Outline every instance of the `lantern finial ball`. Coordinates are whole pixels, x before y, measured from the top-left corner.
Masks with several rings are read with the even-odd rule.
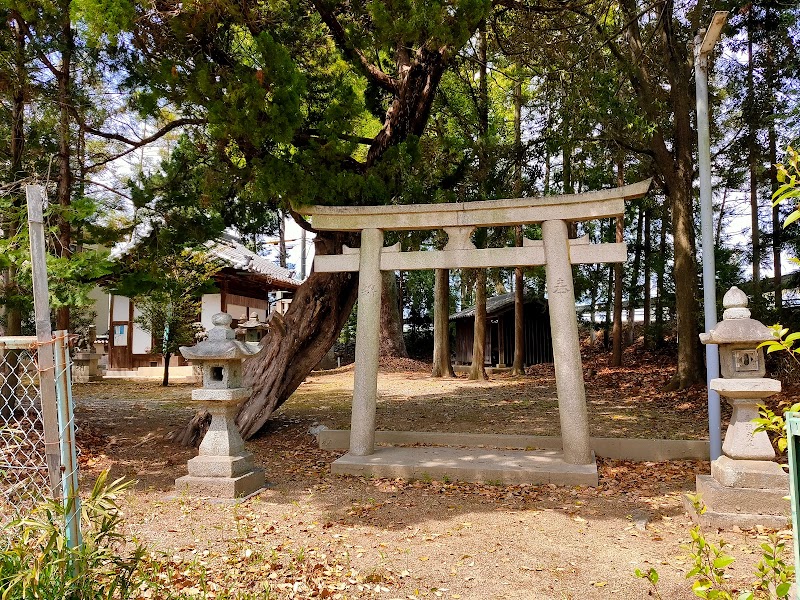
[[[748,299],[745,293],[737,287],[733,285],[723,297],[723,306],[725,309],[723,316],[723,320],[742,319],[747,319],[751,317],[751,312],[747,307],[748,303]]]
[[[212,319],[212,324],[215,326],[229,327],[232,322],[232,318],[229,314],[224,312],[213,314]]]

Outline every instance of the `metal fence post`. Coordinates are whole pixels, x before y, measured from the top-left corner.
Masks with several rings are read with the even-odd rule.
[[[792,518],[794,563],[796,573],[800,573],[800,544],[798,536],[799,527],[798,520],[800,513],[800,469],[798,463],[800,456],[800,413],[794,412],[786,412],[785,417],[788,455],[790,495]]]
[[[63,470],[62,476],[63,498],[66,520],[65,527],[68,547],[75,548],[81,544],[80,519],[80,499],[78,491],[78,470],[72,397],[71,388],[71,363],[67,345],[68,331],[60,330],[56,332],[54,349],[56,384],[56,392],[58,404],[58,409],[60,440],[60,451]]]

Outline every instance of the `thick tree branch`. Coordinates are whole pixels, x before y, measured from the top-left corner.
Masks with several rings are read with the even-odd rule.
[[[365,73],[371,80],[382,88],[396,95],[399,88],[398,82],[375,65],[357,48],[350,42],[344,29],[333,13],[325,4],[324,0],[314,0],[314,5],[323,21],[327,25],[340,49],[351,59],[356,60],[361,66]]]
[[[183,118],[172,121],[150,136],[138,140],[134,140],[115,133],[105,132],[89,126],[82,120],[78,112],[72,108],[71,110],[79,125],[86,132],[107,139],[122,142],[130,146],[125,150],[87,166],[87,170],[92,170],[113,162],[162,137],[171,131],[179,127],[194,125],[201,125],[207,123],[206,119],[189,118]]]
[[[289,213],[297,225],[308,232],[315,234],[319,232],[311,226],[306,219],[295,210],[294,207],[290,206]]]
[[[107,132],[100,130],[89,125],[84,122],[77,111],[73,108],[71,110],[79,125],[85,132],[105,139],[118,141],[137,148],[157,140],[176,128],[193,125],[201,125],[207,123],[207,119],[193,118],[180,118],[170,122],[153,134],[147,137],[137,140],[129,138],[117,133]]]
[[[23,32],[26,38],[31,42],[35,42],[35,37],[28,24],[17,11],[11,11],[11,17],[16,20],[20,28]],[[37,57],[53,75],[53,76],[57,78],[61,76],[61,72],[49,59],[46,53],[45,53],[40,49],[35,49]]]

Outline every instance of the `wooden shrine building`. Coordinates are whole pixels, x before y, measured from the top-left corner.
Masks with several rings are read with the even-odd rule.
[[[487,313],[485,359],[485,365],[500,368],[509,366],[513,363],[514,349],[514,293],[508,293],[486,299]],[[553,352],[548,305],[545,300],[526,296],[524,303],[524,366],[553,362]],[[455,365],[471,364],[473,352],[475,310],[474,306],[451,315],[449,320],[455,323]]]

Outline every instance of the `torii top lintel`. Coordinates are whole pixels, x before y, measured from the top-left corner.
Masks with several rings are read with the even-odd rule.
[[[455,203],[366,206],[310,206],[301,208],[300,213],[313,216],[313,227],[318,230],[357,231],[368,229],[397,230],[418,230],[454,227],[483,227],[538,223],[550,220],[561,220],[571,222],[614,217],[624,214],[624,201],[642,197],[649,190],[652,179],[614,188],[577,194]]]

